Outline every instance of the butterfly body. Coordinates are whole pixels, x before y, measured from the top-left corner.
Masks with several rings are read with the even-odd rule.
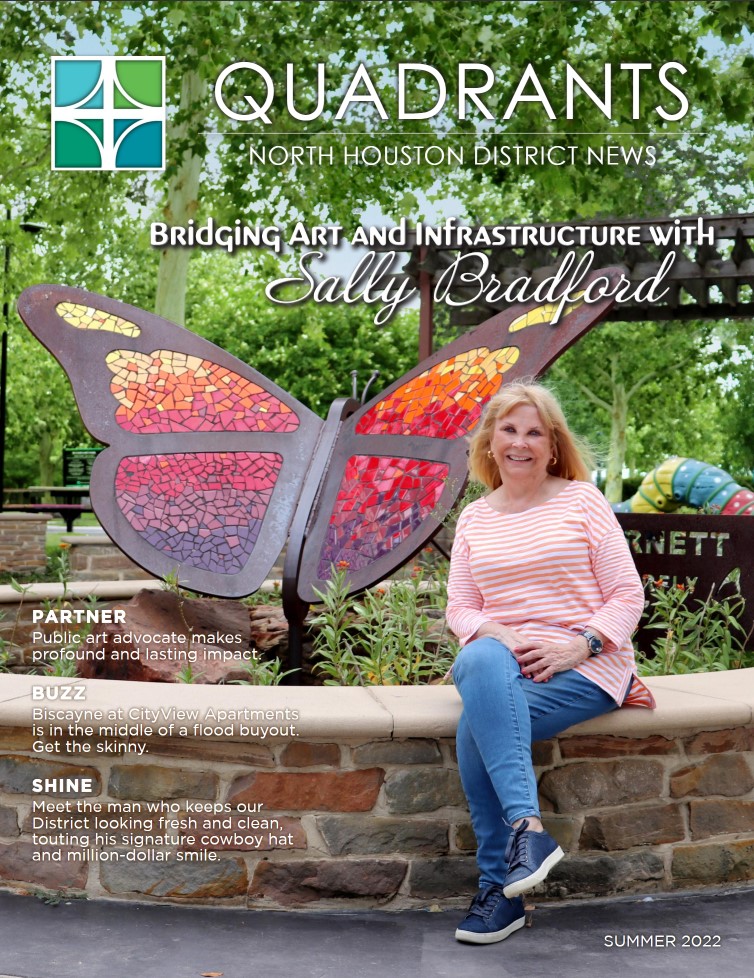
[[[358,591],[390,575],[429,542],[462,492],[466,478],[466,438],[480,418],[484,404],[508,380],[540,373],[608,311],[613,301],[571,301],[557,325],[550,324],[554,307],[532,303],[506,310],[432,355],[363,406],[343,397],[334,403],[326,422],[257,371],[192,332],[143,310],[77,289],[44,285],[25,290],[17,304],[23,321],[60,362],[71,381],[82,418],[91,435],[109,446],[94,463],[90,486],[93,508],[109,536],[136,562],[159,577],[176,572],[183,585],[213,595],[240,597],[258,590],[288,541],[283,583],[287,609],[295,617],[325,588],[333,566],[347,568],[350,591]],[[594,271],[586,282],[600,276],[615,282],[621,269]]]

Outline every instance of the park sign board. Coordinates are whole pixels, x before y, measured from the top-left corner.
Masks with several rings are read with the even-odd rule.
[[[685,514],[648,514],[616,513],[617,517],[626,537],[638,571],[643,578],[647,574],[655,581],[663,580],[670,586],[686,583],[687,578],[696,579],[695,597],[701,601],[705,600],[714,586],[717,597],[729,596],[735,593],[734,584],[728,583],[722,591],[717,590],[733,571],[740,572],[739,584],[741,593],[746,602],[741,622],[747,634],[754,624],[754,520],[745,517]],[[646,653],[651,647],[651,641],[660,637],[658,631],[640,631],[635,638],[639,648]]]
[[[103,449],[90,447],[81,447],[77,448],[63,448],[63,485],[68,486],[80,486],[88,488],[93,464],[95,459]]]

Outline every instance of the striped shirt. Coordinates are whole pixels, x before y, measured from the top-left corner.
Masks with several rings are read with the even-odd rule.
[[[653,708],[656,704],[649,689],[638,679],[631,637],[644,607],[644,592],[623,533],[608,502],[592,483],[573,481],[545,503],[517,514],[498,514],[483,497],[466,507],[459,518],[452,553],[446,614],[449,627],[465,645],[487,621],[509,626],[530,641],[568,642],[584,628],[593,628],[605,637],[604,650],[574,668],[599,686],[620,704]],[[625,697],[633,676],[630,694]]]

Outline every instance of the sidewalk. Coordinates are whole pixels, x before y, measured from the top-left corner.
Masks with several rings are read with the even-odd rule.
[[[616,973],[667,978],[748,978],[754,966],[754,887],[712,893],[584,902],[543,907],[534,912],[534,928],[520,931],[502,944],[479,947],[458,944],[453,938],[459,912],[349,913],[293,913],[191,908],[76,901],[49,906],[37,899],[0,893],[0,978],[199,978],[203,972],[223,973],[224,978],[481,978],[605,978]],[[675,946],[651,946],[661,934],[675,939]],[[685,937],[706,940],[707,947],[682,946]],[[631,937],[633,946],[619,946]]]

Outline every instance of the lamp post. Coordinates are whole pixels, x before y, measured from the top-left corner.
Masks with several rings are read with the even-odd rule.
[[[0,512],[4,507],[5,473],[6,410],[7,372],[7,347],[10,309],[8,298],[9,279],[11,256],[11,242],[6,239],[4,250],[3,305],[2,309],[3,323],[3,331],[0,343]],[[21,230],[34,235],[44,230],[44,225],[24,221],[19,224]],[[6,222],[9,227],[11,220],[11,207],[6,207]]]

